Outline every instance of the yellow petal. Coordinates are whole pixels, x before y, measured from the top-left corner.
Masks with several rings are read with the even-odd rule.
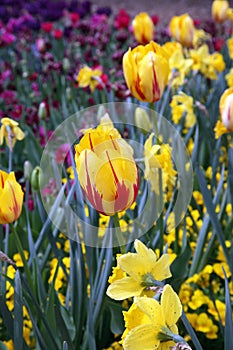
[[[140,285],[137,281],[130,277],[124,277],[123,279],[113,282],[108,288],[106,294],[111,298],[117,300],[121,300],[129,298],[135,296],[139,296],[142,292],[144,288],[140,286]]]
[[[171,327],[176,324],[182,313],[182,306],[179,298],[170,285],[165,285],[161,298],[161,304],[162,310],[167,327]]]
[[[159,330],[156,326],[152,325],[143,325],[135,328],[130,331],[127,335],[123,344],[124,350],[154,350],[158,347],[160,342],[157,338],[157,333],[158,335]]]
[[[134,301],[137,306],[150,318],[151,322],[152,323],[156,325],[165,325],[165,321],[163,315],[161,306],[158,301],[151,298],[143,297],[139,297],[134,299]]]
[[[157,261],[153,267],[152,270],[152,274],[156,280],[162,281],[172,276],[170,270],[170,255],[168,254],[163,254]]]

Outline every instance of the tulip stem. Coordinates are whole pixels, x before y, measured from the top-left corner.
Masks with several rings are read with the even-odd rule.
[[[116,231],[116,234],[119,245],[120,250],[121,254],[125,254],[126,253],[126,249],[124,240],[120,226],[118,214],[117,213],[113,215],[113,219],[114,227]]]

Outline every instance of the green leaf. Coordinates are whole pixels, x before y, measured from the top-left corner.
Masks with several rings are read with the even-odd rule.
[[[182,253],[176,257],[171,266],[172,280],[172,285],[175,291],[179,291],[180,286],[188,274],[188,270],[189,262],[191,257],[192,251],[188,243],[187,243]]]
[[[116,303],[112,301],[110,300],[112,299],[107,298],[106,303],[106,304],[110,311],[111,317],[110,328],[112,333],[115,334],[122,334],[124,330],[124,320],[123,315],[122,313],[123,309],[120,303]]]
[[[22,288],[19,270],[17,270],[15,275],[14,302],[14,344],[17,344],[17,350],[22,350],[23,348],[23,305]]]

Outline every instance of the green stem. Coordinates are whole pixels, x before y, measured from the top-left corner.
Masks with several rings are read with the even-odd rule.
[[[113,216],[113,218],[114,228],[115,228],[118,241],[121,254],[125,254],[126,253],[126,249],[124,240],[121,229],[120,230],[120,225],[118,215],[116,212]]]

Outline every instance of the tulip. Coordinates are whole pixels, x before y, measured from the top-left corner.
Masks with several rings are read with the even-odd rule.
[[[184,14],[180,16],[174,16],[170,22],[169,27],[172,38],[173,37],[184,46],[188,47],[192,47],[194,35],[195,31],[195,27],[194,25],[193,20],[188,14]]]
[[[133,157],[133,150],[129,144],[125,141],[114,127],[112,122],[107,113],[101,120],[100,125],[95,129],[87,129],[79,144],[75,146],[75,160],[80,184],[91,205],[98,211],[105,215],[113,215],[118,212],[128,209],[134,203],[138,190],[138,174],[136,164]]]
[[[136,40],[141,44],[146,44],[153,40],[154,34],[154,24],[151,18],[147,13],[143,12],[141,13],[140,13],[134,18],[132,22],[133,32]]]
[[[225,90],[220,99],[219,107],[220,109],[220,113],[222,120],[222,122],[225,127],[229,132],[233,132],[233,88],[228,88],[230,89]]]
[[[219,23],[221,23],[225,22],[228,18],[229,2],[225,0],[215,0],[212,4],[212,16],[215,21]]]
[[[21,213],[23,201],[23,192],[19,183],[16,181],[14,171],[9,174],[1,170],[0,171],[0,204],[1,202],[0,211],[0,224],[4,224],[11,223],[18,219]]]
[[[159,100],[163,93],[165,86],[167,85],[169,72],[169,65],[166,51],[161,48],[158,44],[152,42],[145,46],[140,45],[135,48],[132,51],[131,48],[124,54],[123,59],[123,68],[125,80],[127,85],[133,96],[142,101],[151,103]]]

